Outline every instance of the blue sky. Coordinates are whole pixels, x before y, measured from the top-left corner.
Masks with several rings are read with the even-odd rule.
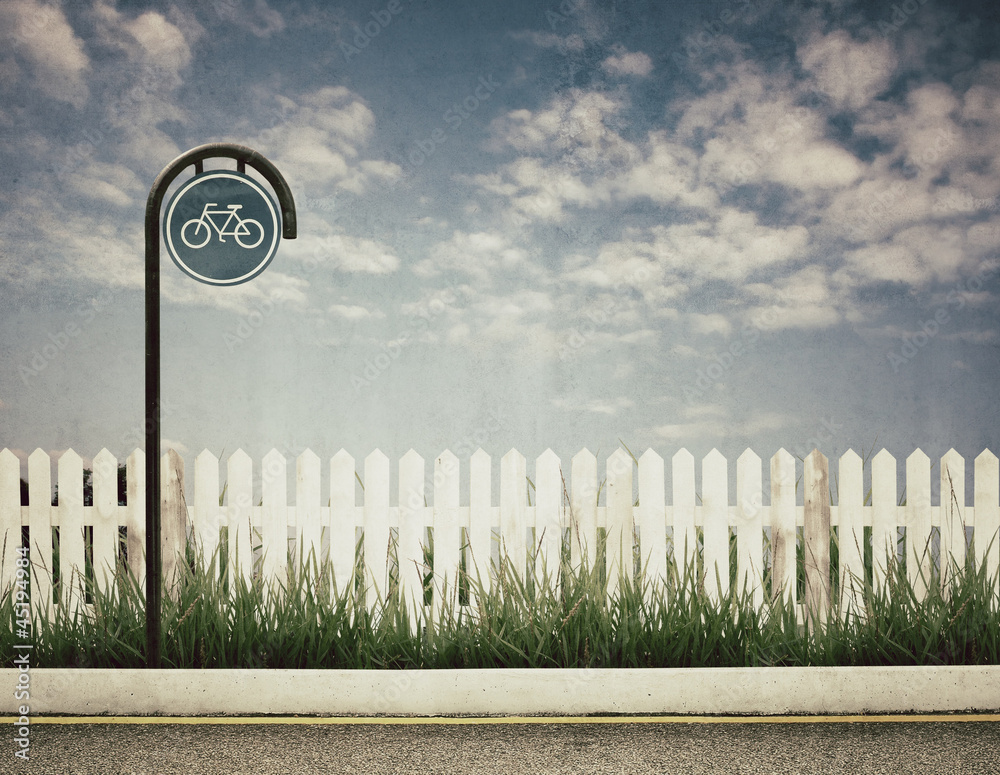
[[[377,447],[396,459],[411,447],[429,458],[448,447],[464,458],[479,445],[497,458],[514,446],[532,459],[550,446],[565,459],[585,446],[605,457],[623,440],[636,452],[651,446],[667,458],[684,446],[700,457],[716,446],[732,460],[748,445],[765,458],[781,447],[802,455],[816,445],[830,457],[883,445],[901,459],[919,446],[935,458],[952,446],[969,458],[998,445],[996,393],[1000,369],[997,298],[1000,287],[1000,22],[995,4],[910,0],[904,3],[650,2],[286,2],[255,0],[167,3],[2,1],[0,27],[0,445],[18,451],[75,449],[88,459],[104,446],[121,458],[141,443],[143,415],[143,211],[153,177],[176,155],[208,141],[235,141],[258,149],[281,169],[296,196],[300,231],[259,278],[229,289],[196,283],[163,258],[163,438],[186,455],[244,448],[256,459],[273,446],[290,457],[309,447],[325,458],[343,447],[360,459]]]

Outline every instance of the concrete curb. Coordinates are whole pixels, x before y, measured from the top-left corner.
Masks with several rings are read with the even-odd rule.
[[[497,716],[622,714],[769,715],[802,714],[869,714],[1000,711],[1000,666],[954,667],[861,667],[645,669],[493,669],[471,670],[240,670],[30,669],[29,699],[14,698],[18,669],[0,669],[0,713],[17,716],[21,705],[29,705],[31,714],[148,716],[279,715]]]

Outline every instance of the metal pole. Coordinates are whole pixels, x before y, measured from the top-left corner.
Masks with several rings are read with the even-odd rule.
[[[297,233],[297,222],[293,196],[285,179],[273,164],[258,152],[245,146],[229,143],[213,143],[197,147],[179,156],[164,168],[155,180],[148,196],[145,214],[145,429],[146,471],[146,668],[160,668],[162,660],[161,646],[162,568],[160,474],[160,423],[161,417],[160,376],[160,211],[168,186],[188,166],[194,165],[196,174],[202,172],[204,160],[210,158],[235,158],[241,173],[248,164],[263,176],[275,191],[282,216],[282,237],[295,240]]]
[[[146,667],[156,669],[161,667],[161,587],[162,567],[161,544],[160,453],[160,337],[159,206],[152,214],[147,207],[145,229],[145,389],[146,517]]]

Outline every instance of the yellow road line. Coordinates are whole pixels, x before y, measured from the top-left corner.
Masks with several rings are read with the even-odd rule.
[[[541,716],[519,717],[312,717],[308,716],[218,717],[112,716],[34,716],[30,718],[30,724],[69,725],[98,724],[133,725],[156,725],[175,724],[198,725],[503,725],[526,724],[804,724],[831,723],[923,723],[1000,722],[1000,714],[923,714],[919,715],[869,715],[797,716],[625,716],[545,717]],[[13,716],[0,717],[0,723],[13,725],[18,719]]]

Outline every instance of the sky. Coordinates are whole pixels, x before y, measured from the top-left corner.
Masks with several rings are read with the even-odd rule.
[[[153,179],[178,154],[209,141],[237,142],[260,151],[282,171],[295,197],[299,229],[259,277],[231,288],[199,284],[162,257],[162,437],[191,464],[199,451],[331,455],[343,447],[360,461],[378,447],[394,461],[412,447],[429,460],[447,448],[464,460],[479,446],[497,459],[514,447],[531,461],[549,447],[567,461],[584,446],[604,459],[623,441],[636,455],[650,447],[667,459],[684,446],[699,458],[716,447],[732,461],[748,446],[766,460],[781,447],[803,457],[815,446],[830,458],[885,447],[901,461],[919,446],[934,459],[953,447],[970,461],[986,447],[999,452],[1000,319],[1000,8],[988,2],[595,2],[266,1],[150,2],[0,0],[0,411],[0,445],[18,453],[75,449],[88,461],[104,446],[121,459],[144,442],[144,208]]]

